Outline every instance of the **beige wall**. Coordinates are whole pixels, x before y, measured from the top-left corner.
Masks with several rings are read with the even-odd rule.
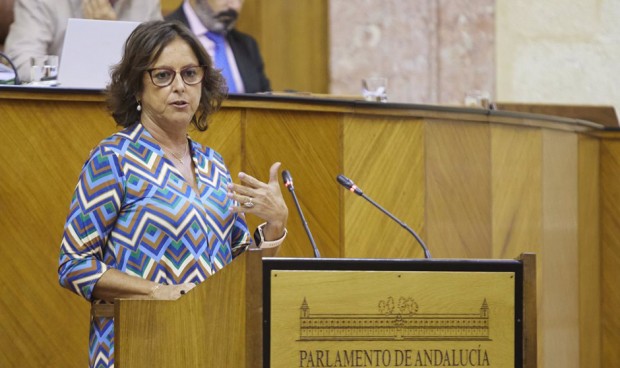
[[[617,71],[620,59],[620,2],[616,0],[543,1],[527,0],[330,0],[329,8],[330,16],[330,92],[341,95],[360,94],[360,78],[376,73],[389,77],[388,97],[392,102],[461,104],[466,91],[477,89],[488,90],[497,101],[512,102],[609,105],[620,106],[620,75]]]
[[[620,74],[618,70],[620,63],[620,3],[616,0],[583,0],[575,1],[553,0],[544,1],[524,0],[516,1],[498,0],[497,5],[497,45],[496,49],[497,65],[497,96],[503,101],[564,103],[569,104],[599,104],[620,106]]]
[[[394,102],[460,104],[468,90],[479,89],[494,92],[494,0],[329,0],[330,24],[330,92],[339,95],[360,95],[360,78],[375,75],[388,77],[388,100]]]

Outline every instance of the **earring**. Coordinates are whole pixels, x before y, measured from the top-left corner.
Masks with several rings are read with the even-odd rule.
[[[141,105],[139,101],[137,101],[137,105],[136,109],[139,113],[142,109]]]

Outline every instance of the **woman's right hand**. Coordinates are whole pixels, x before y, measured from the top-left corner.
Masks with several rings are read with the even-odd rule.
[[[188,292],[197,285],[193,283],[185,283],[183,284],[173,285],[169,285],[159,284],[154,287],[149,295],[149,299],[160,300],[176,300]]]
[[[106,271],[100,278],[95,287],[92,294],[93,298],[113,302],[116,298],[135,299],[174,300],[178,299],[184,294],[188,292],[197,285],[193,283],[176,284],[172,285],[160,284],[111,268]]]

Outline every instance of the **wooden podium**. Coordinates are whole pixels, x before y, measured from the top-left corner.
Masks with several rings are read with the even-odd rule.
[[[352,366],[414,366],[439,366],[467,362],[496,367],[536,367],[536,330],[535,255],[526,253],[517,260],[320,259],[294,258],[262,258],[260,250],[250,250],[177,301],[117,300],[115,307],[116,367],[231,367]]]

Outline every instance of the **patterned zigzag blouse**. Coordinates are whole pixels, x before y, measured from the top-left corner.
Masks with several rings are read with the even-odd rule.
[[[246,249],[251,240],[244,217],[230,212],[231,201],[227,196],[227,184],[231,182],[230,174],[218,153],[190,140],[199,197],[167,157],[155,139],[138,123],[102,141],[91,153],[81,172],[72,200],[61,245],[59,264],[59,280],[61,285],[94,303],[103,303],[92,298],[93,287],[105,271],[111,268],[163,284],[200,283]],[[89,353],[91,367],[110,367],[114,365],[113,318],[91,318]]]

